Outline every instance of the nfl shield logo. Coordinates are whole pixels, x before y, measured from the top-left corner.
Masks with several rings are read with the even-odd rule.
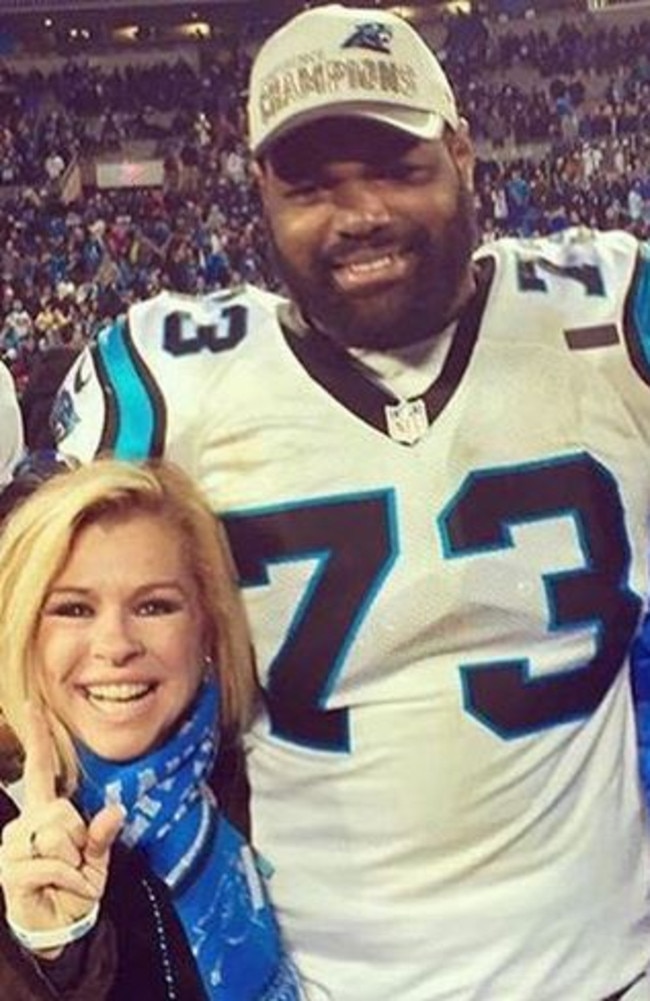
[[[414,444],[425,434],[429,426],[428,416],[424,402],[420,399],[403,401],[398,404],[384,406],[388,433],[393,440],[406,444]]]

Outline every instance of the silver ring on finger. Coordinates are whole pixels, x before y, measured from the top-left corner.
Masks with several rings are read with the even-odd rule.
[[[42,854],[38,847],[37,841],[38,831],[34,828],[29,835],[29,848],[30,858],[35,859],[42,858]]]

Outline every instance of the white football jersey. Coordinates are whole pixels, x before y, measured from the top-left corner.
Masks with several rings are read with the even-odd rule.
[[[305,976],[336,1001],[599,1001],[634,979],[650,960],[650,866],[648,832],[638,777],[627,655],[648,589],[648,517],[650,513],[650,260],[626,234],[571,233],[535,242],[505,240],[482,248],[476,259],[480,290],[461,318],[440,369],[421,396],[403,401],[364,376],[358,365],[322,336],[291,333],[278,322],[278,298],[252,289],[198,299],[166,293],[132,308],[127,319],[103,333],[70,373],[55,409],[62,450],[86,459],[107,448],[126,458],[166,454],[196,477],[226,520],[246,596],[268,708],[248,736],[254,842],[275,870],[269,885],[288,941]]]
[[[22,456],[24,447],[22,418],[16,394],[16,388],[12,375],[4,363],[0,362],[0,490],[10,481],[13,469]]]

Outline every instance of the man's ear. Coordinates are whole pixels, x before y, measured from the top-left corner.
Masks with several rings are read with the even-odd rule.
[[[474,189],[475,152],[470,135],[469,126],[466,120],[461,118],[458,127],[455,131],[449,130],[446,135],[446,143],[459,172],[470,191]]]
[[[266,201],[266,191],[268,183],[268,166],[267,162],[261,159],[254,159],[251,164],[251,175],[255,184],[257,185],[262,200]]]

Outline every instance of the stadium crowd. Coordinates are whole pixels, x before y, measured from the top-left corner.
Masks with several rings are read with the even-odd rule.
[[[2,70],[0,81],[5,107],[0,119],[0,183],[12,186],[0,217],[0,356],[9,366],[21,392],[35,361],[47,348],[77,348],[131,301],[167,287],[192,294],[246,281],[270,288],[276,286],[246,148],[243,111],[250,58],[244,45],[231,51],[229,60],[202,61],[200,70],[181,60],[121,69],[71,62],[54,72]],[[626,28],[561,23],[554,32],[542,27],[495,32],[478,16],[456,16],[448,24],[441,52],[479,147],[475,196],[485,240],[505,233],[544,234],[573,224],[630,230],[640,237],[650,237],[650,20]],[[81,198],[64,204],[58,195],[60,179],[71,162],[140,139],[155,141],[164,163],[163,187],[85,191]]]

